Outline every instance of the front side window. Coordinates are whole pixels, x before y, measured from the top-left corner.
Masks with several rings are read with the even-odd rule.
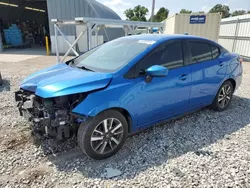
[[[196,63],[206,61],[213,59],[212,56],[210,46],[208,43],[202,42],[191,41],[190,43],[192,58],[192,63]]]
[[[164,66],[170,69],[172,68],[176,68],[184,65],[183,57],[183,53],[181,41],[173,42],[169,44],[163,44],[159,46],[152,52],[141,62],[139,67],[141,71],[142,70],[145,70],[150,67],[154,65],[159,65]]]
[[[84,67],[87,69],[98,72],[113,72],[121,68],[151,45],[155,43],[155,41],[147,40],[140,40],[132,38],[120,38],[115,40],[114,40],[92,49],[74,60],[74,65],[77,67]]]

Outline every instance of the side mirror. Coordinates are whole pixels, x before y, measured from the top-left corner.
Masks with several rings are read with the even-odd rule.
[[[151,76],[152,77],[163,77],[167,76],[168,72],[168,69],[165,67],[158,65],[154,65],[150,67],[146,70],[147,75]]]

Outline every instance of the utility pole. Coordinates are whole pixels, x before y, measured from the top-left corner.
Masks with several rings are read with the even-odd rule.
[[[155,5],[155,0],[152,0],[152,7],[151,18],[151,22],[153,22],[154,13]]]
[[[151,18],[151,22],[153,22],[154,13],[155,5],[155,0],[152,0],[152,5]],[[150,32],[153,33],[153,27],[151,27]]]

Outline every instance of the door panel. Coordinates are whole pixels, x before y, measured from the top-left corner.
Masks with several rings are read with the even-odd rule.
[[[188,104],[190,92],[190,80],[191,82],[190,68],[187,66],[182,67],[170,70],[166,77],[154,77],[150,83],[147,83],[144,81],[145,77],[138,78],[138,82],[139,82],[141,86],[140,91],[138,94],[138,104],[141,105],[141,113],[139,114],[138,123],[141,126],[146,126],[151,124],[154,122],[160,121],[177,114],[181,114],[188,109]]]
[[[209,56],[209,54],[200,55],[201,59],[195,59],[202,50],[201,49],[198,53],[197,47],[202,48],[207,48],[197,45],[195,47],[191,45],[191,51],[193,51],[192,61],[193,61],[191,66],[190,64],[191,74],[191,89],[190,102],[189,104],[190,108],[197,108],[197,107],[206,105],[211,104],[219,86],[223,80],[225,76],[226,72],[226,64],[219,60],[219,56],[214,59],[214,53]],[[206,45],[211,45],[207,43],[206,43]],[[194,55],[195,52],[197,56]]]
[[[194,64],[190,66],[192,74],[191,88],[190,103],[190,108],[200,106],[211,103],[218,87],[218,86],[224,78],[225,76],[226,70],[226,66],[220,66],[218,61],[216,60],[212,60],[204,62],[198,64]]]
[[[190,84],[191,78],[190,71],[190,67],[184,66],[185,62],[185,57],[186,53],[183,51],[182,42],[177,40],[170,42],[161,44],[140,63],[138,65],[138,71],[146,70],[148,68],[154,65],[159,65],[167,67],[169,70],[167,76],[163,77],[153,77],[151,81],[147,83],[145,80],[146,75],[141,76],[135,80],[141,84],[140,93],[138,99],[139,102],[138,105],[142,105],[138,120],[138,125],[145,127],[152,124],[165,119],[176,114],[183,113],[188,107],[188,102],[190,94]]]

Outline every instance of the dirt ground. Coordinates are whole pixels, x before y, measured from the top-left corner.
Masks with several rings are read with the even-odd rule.
[[[49,66],[56,63],[56,57],[54,56],[39,56],[39,57],[31,55],[22,55],[21,61],[18,61],[14,62],[10,60],[4,60],[5,58],[8,59],[10,55],[9,55],[3,58],[2,56],[0,59],[0,64],[2,76],[4,78],[5,75],[11,75],[15,74],[25,76],[29,75],[33,70],[35,71]],[[14,59],[16,59],[20,58],[20,55],[12,55]]]

